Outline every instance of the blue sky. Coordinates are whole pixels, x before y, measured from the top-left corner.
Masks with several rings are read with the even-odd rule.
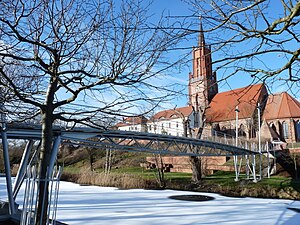
[[[172,16],[185,16],[191,14],[190,8],[187,4],[180,0],[154,0],[151,7],[151,11],[155,16],[159,16],[163,12]],[[245,73],[226,79],[226,81],[219,83],[219,92],[221,92],[246,86],[252,83],[253,80],[248,74]],[[287,91],[295,97],[299,99],[299,91],[294,89],[294,87],[288,91],[288,87],[284,83],[277,80],[275,83],[271,82],[267,83],[270,93],[276,93],[284,91]],[[175,79],[180,80],[183,85],[188,83],[188,73],[192,70],[191,53],[190,55],[188,66],[182,67],[180,71],[175,72],[171,75],[175,81]],[[283,60],[279,54],[277,57],[272,56],[272,57],[267,56],[263,58],[264,62],[268,65],[275,66]],[[182,43],[182,46],[192,48],[192,46],[197,44],[197,34],[190,37],[190,41],[186,41]],[[179,107],[187,104],[187,95],[178,98],[174,100],[173,104],[175,104]],[[279,4],[275,5],[271,12],[278,16],[280,10],[278,6]],[[224,76],[226,76],[229,71],[220,71],[217,74],[219,80]],[[179,55],[183,53],[179,51],[172,51],[173,57],[177,57]],[[211,56],[213,60],[223,56],[216,53]],[[187,94],[187,87],[186,90],[184,94]],[[187,50],[184,52],[188,52],[191,50]],[[205,30],[205,24],[203,24],[204,28]]]

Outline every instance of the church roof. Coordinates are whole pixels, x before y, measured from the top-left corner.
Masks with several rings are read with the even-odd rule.
[[[265,86],[262,84],[255,84],[257,85],[252,85],[245,87],[236,89],[229,91],[223,92],[216,94],[209,105],[209,107],[206,111],[206,117],[208,122],[219,122],[224,121],[235,120],[236,115],[235,110],[236,106],[238,105],[240,111],[238,115],[240,119],[252,117],[260,98],[263,94],[267,93]]]
[[[172,109],[161,111],[155,114],[150,120],[150,121],[154,121],[162,119],[166,119],[181,118],[181,114],[182,115],[185,117],[189,116],[193,111],[193,110],[192,106],[187,106],[183,107]]]
[[[265,110],[263,116],[264,119],[269,120],[273,119],[290,118],[300,118],[300,102],[291,96],[286,92],[281,93],[269,95]]]

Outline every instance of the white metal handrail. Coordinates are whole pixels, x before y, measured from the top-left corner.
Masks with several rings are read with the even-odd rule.
[[[62,173],[62,167],[59,167],[58,171],[54,170],[49,176],[47,172],[47,179],[40,179],[37,174],[36,166],[31,166],[33,167],[28,166],[26,173],[26,181],[24,198],[23,205],[23,209],[21,217],[21,225],[33,225],[35,221],[36,217],[37,203],[39,192],[39,187],[40,182],[45,182],[46,185],[48,185],[48,190],[46,187],[43,194],[46,195],[49,188],[48,199],[48,206],[44,201],[43,206],[47,206],[47,208],[42,208],[42,212],[47,209],[47,218],[46,225],[50,224],[55,225],[56,223],[56,216],[57,206],[59,187],[60,178]],[[39,222],[42,224],[42,221]]]

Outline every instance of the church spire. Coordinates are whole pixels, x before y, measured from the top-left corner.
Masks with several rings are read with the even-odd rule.
[[[200,15],[199,21],[200,19],[198,38],[198,46],[195,48],[193,48],[193,72],[189,76],[189,104],[193,106],[196,109],[203,106],[207,107],[212,100],[214,96],[218,93],[218,89],[216,81],[216,74],[217,73],[213,72],[212,65],[211,50],[210,46],[205,44],[204,33],[202,23],[202,18]]]
[[[200,47],[204,47],[205,45],[205,41],[203,29],[202,22],[202,16],[199,17],[200,21],[199,33],[198,40],[198,46]]]

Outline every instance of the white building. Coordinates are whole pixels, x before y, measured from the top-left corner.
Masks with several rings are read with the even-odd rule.
[[[163,134],[175,136],[184,136],[185,123],[187,127],[194,128],[195,126],[195,113],[193,110],[192,106],[183,107],[161,111],[157,113],[148,120],[146,117],[142,116],[134,117],[130,117],[123,119],[123,121],[116,124],[117,129],[124,131],[148,132],[150,133]]]
[[[149,119],[147,123],[148,131],[149,133],[164,134],[176,136],[184,136],[184,123],[194,121],[193,116],[193,111],[192,107],[188,106],[180,108],[164,110],[157,113]]]
[[[128,117],[123,119],[123,121],[116,124],[117,129],[121,130],[122,131],[130,131],[143,132],[147,132],[147,124],[146,124],[148,120],[143,116],[137,116],[135,117]]]
[[[191,106],[187,106],[185,107],[184,107],[172,109],[161,111],[157,113],[152,117],[148,120],[147,125],[148,132],[151,133],[164,134],[176,136],[184,136],[185,123],[189,123],[189,127],[193,128],[195,123],[194,116],[193,108]]]

